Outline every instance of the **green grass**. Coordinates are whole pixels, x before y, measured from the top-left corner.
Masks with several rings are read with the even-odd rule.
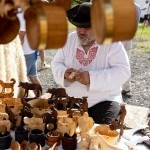
[[[137,29],[136,37],[140,38],[149,39],[150,39],[150,26],[144,26],[144,24],[139,24],[138,31]]]
[[[136,42],[134,50],[136,53],[146,54],[150,54],[150,26],[144,26],[144,24],[139,24],[138,30],[137,30],[135,38],[136,40]]]
[[[69,22],[68,21],[69,31],[70,32],[74,31],[76,27],[74,25]]]

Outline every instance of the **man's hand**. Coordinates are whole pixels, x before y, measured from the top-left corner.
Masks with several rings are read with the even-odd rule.
[[[77,80],[76,79],[74,75],[73,77],[72,75],[76,70],[72,68],[70,68],[66,70],[64,75],[65,79],[69,81],[69,82],[73,82]]]
[[[83,71],[85,72],[78,72],[75,77],[76,81],[80,82],[81,84],[88,85],[90,84],[90,80],[89,73],[88,71]]]

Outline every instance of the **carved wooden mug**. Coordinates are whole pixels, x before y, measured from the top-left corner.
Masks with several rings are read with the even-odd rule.
[[[56,6],[55,4],[51,4],[44,2],[40,2],[33,4],[30,8],[25,11],[26,28],[28,41],[31,48],[37,50],[47,49],[54,48],[58,48],[63,47],[66,41],[67,35],[67,30],[68,32],[67,25],[66,13],[65,10],[60,6]]]
[[[94,33],[95,38],[98,43],[109,43],[122,40],[127,40],[132,39],[135,34],[137,27],[137,18],[136,7],[133,0],[104,0],[93,0],[93,2],[91,10],[91,19],[92,29]]]

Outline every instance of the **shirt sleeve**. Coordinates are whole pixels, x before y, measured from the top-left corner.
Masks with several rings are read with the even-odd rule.
[[[20,31],[26,31],[26,27],[25,23],[24,14],[23,13],[19,13],[17,14],[20,24]]]
[[[67,68],[64,63],[65,58],[63,52],[63,48],[61,49],[59,49],[54,58],[51,62],[51,67],[54,78],[57,83],[58,84],[62,86],[66,86],[64,84],[65,80],[64,78],[64,74]]]
[[[92,91],[110,91],[113,89],[118,89],[118,87],[120,87],[129,79],[131,74],[130,69],[129,60],[126,52],[123,46],[120,41],[120,43],[113,44],[110,48],[109,52],[107,53],[107,57],[106,61],[109,61],[104,63],[108,64],[107,63],[109,64],[109,66],[103,69],[94,71],[89,71],[90,77],[90,83],[89,90]]]

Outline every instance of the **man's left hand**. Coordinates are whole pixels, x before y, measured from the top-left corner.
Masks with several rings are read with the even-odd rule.
[[[85,72],[79,72],[77,73],[75,79],[76,77],[76,81],[80,82],[81,84],[88,85],[90,84],[90,80],[89,73],[88,71],[83,71]]]

